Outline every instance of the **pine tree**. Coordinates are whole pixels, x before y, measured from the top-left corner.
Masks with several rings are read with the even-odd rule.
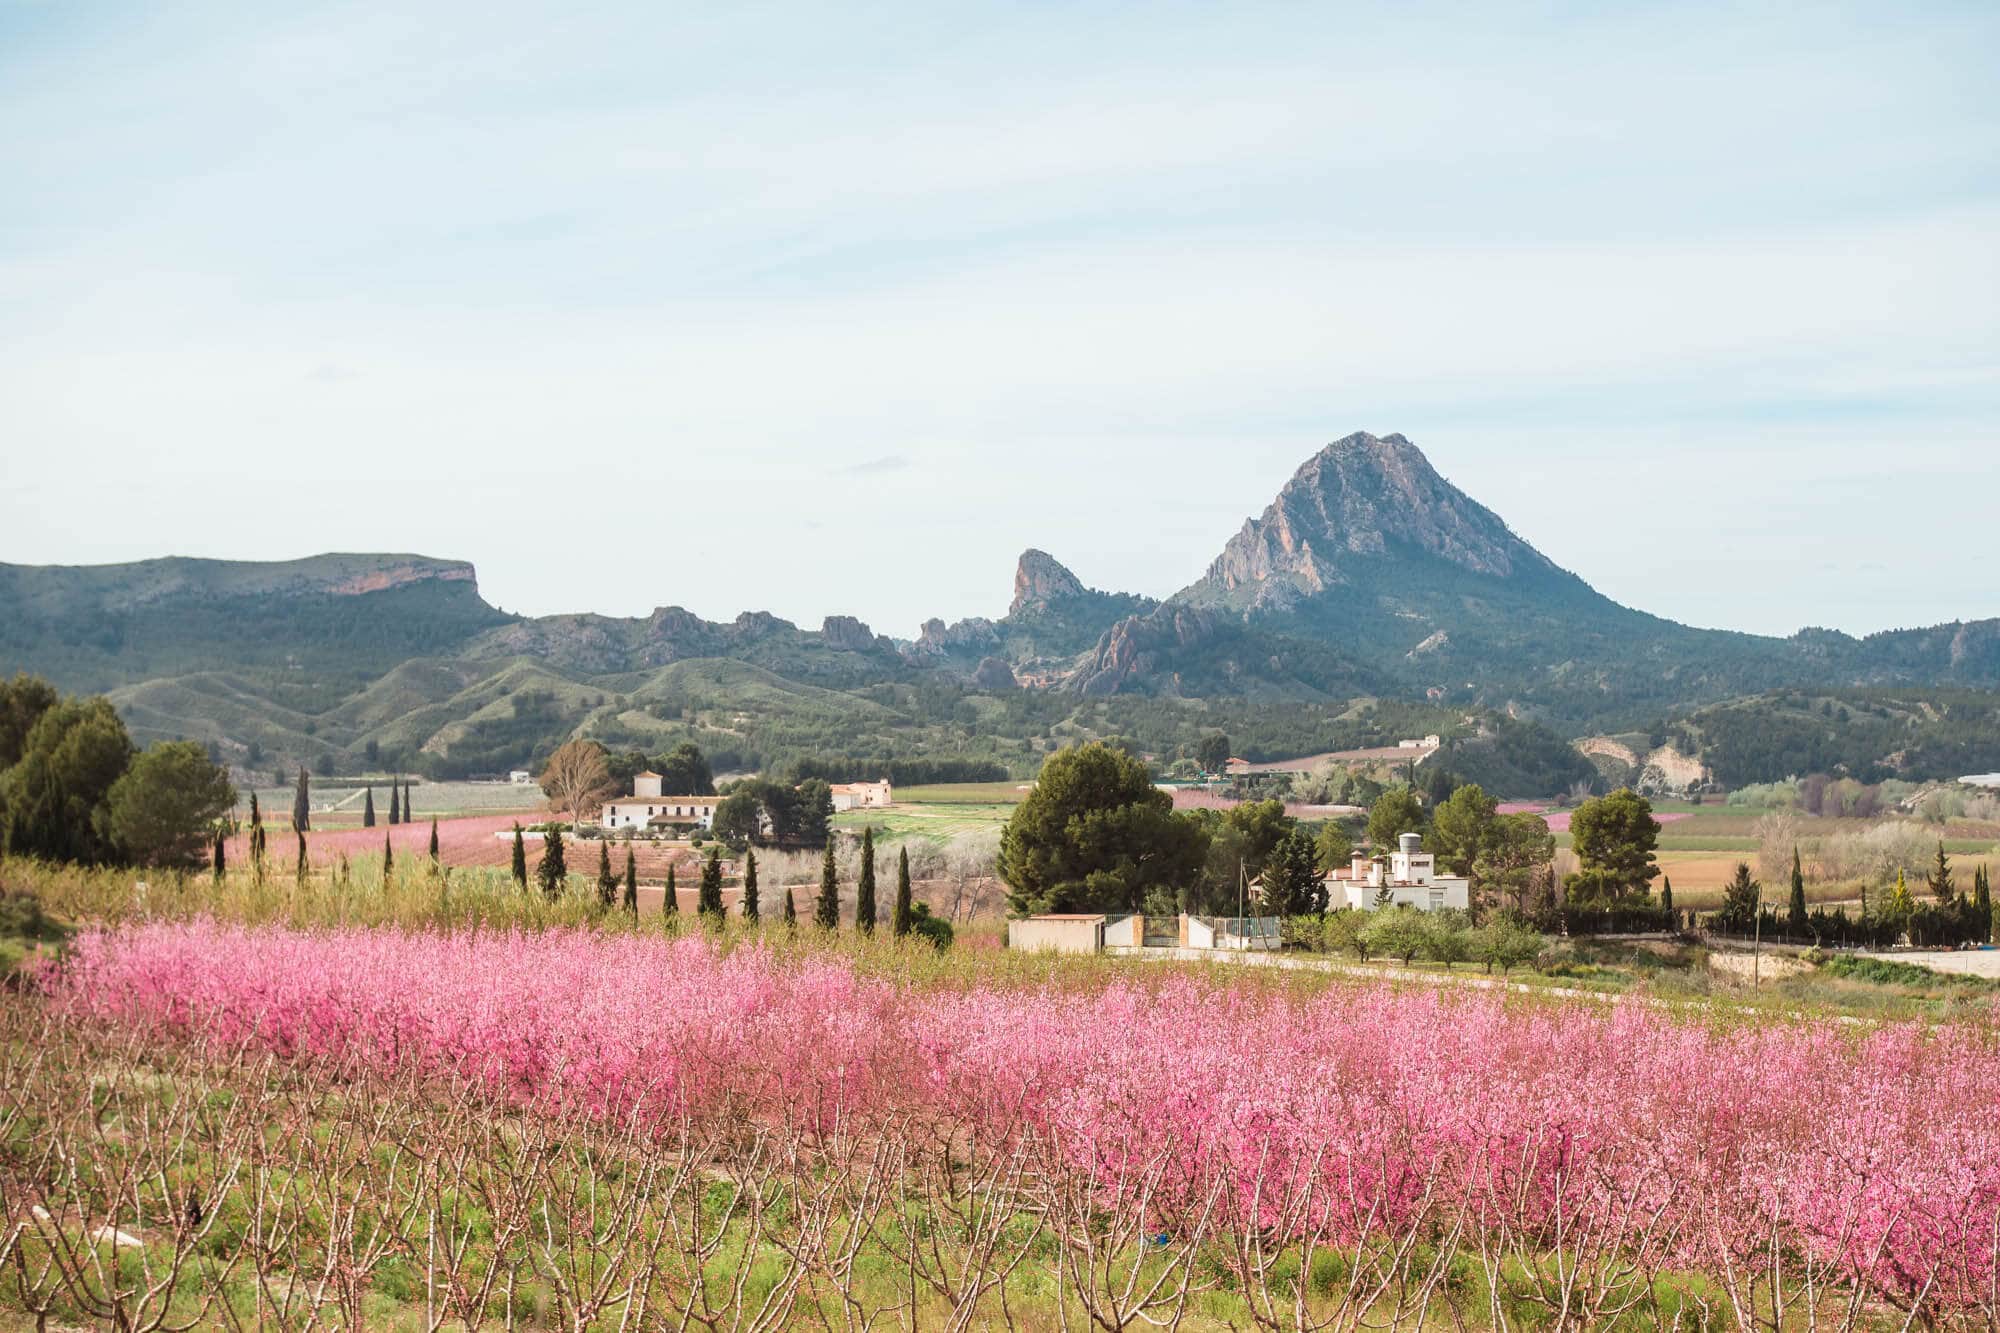
[[[872,827],[864,828],[861,864],[857,887],[856,926],[863,934],[873,935],[877,923],[875,853]]]
[[[632,848],[628,845],[626,862],[623,879],[624,900],[623,905],[636,919],[638,910],[638,887],[635,856]]]
[[[298,771],[292,818],[295,830],[303,831],[309,828],[310,812],[309,779],[306,769],[302,764]]]
[[[741,914],[748,923],[755,925],[760,921],[760,910],[757,866],[754,849],[746,849],[743,893],[741,903]]]
[[[295,831],[297,842],[295,865],[295,881],[301,888],[305,885],[309,872],[307,842],[303,831]]]
[[[792,886],[786,885],[783,890],[783,900],[782,921],[787,929],[795,929],[797,922],[797,915]]]
[[[711,847],[708,859],[703,865],[699,884],[698,911],[706,919],[717,925],[721,925],[724,915],[724,907],[722,895],[723,873],[720,857],[720,846]]]
[[[382,869],[383,882],[385,887],[389,884],[392,875],[394,859],[390,835],[385,832],[385,836]]]
[[[538,883],[546,898],[553,902],[560,898],[566,885],[567,872],[563,840],[559,830],[551,826],[545,834],[543,857],[537,869]]]
[[[401,795],[399,783],[392,777],[391,784],[391,800],[387,820],[389,826],[395,826],[402,822],[401,811]]]
[[[1791,872],[1790,893],[1787,928],[1788,933],[1795,937],[1802,937],[1808,933],[1809,925],[1802,868],[1799,852],[1795,845],[1793,866]]]
[[[619,888],[618,878],[613,872],[608,852],[608,842],[600,839],[600,862],[596,879],[601,908],[608,910],[616,901]]]
[[[678,896],[675,866],[670,862],[668,867],[663,900],[663,916],[669,920],[678,916]]]
[[[222,828],[218,827],[215,833],[212,854],[213,873],[215,882],[220,885],[224,877],[226,865],[226,838]]]
[[[823,929],[834,930],[839,928],[839,895],[837,874],[832,841],[828,841],[824,852],[820,892],[815,906],[815,924]]]
[[[907,936],[912,929],[913,917],[913,892],[907,848],[906,844],[899,848],[897,888],[891,918],[892,935],[897,938]]]
[[[434,869],[438,866],[440,859],[440,848],[437,818],[433,817],[431,824],[428,847],[428,854]]]
[[[516,822],[513,828],[513,837],[511,861],[511,874],[521,888],[526,889],[528,874],[524,838],[521,826]]]
[[[1937,847],[1933,868],[1926,880],[1939,907],[1949,908],[1955,903],[1957,896],[1953,875],[1948,858],[1940,840]]]
[[[363,815],[362,826],[368,828],[376,827],[377,819],[371,784],[366,791]]]
[[[1723,906],[1717,918],[1726,928],[1749,932],[1754,928],[1761,911],[1761,885],[1752,877],[1748,864],[1739,862],[1732,880],[1724,888]]]
[[[1671,927],[1674,921],[1674,904],[1670,877],[1663,877],[1661,899],[1661,907]]]

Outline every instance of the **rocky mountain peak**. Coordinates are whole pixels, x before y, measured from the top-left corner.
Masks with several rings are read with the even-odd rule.
[[[1045,607],[1056,600],[1083,595],[1087,589],[1070,570],[1045,552],[1038,549],[1029,549],[1022,554],[1017,565],[1014,584],[1014,596],[1009,611],[1010,616],[1027,609]]]
[[[1491,512],[1439,475],[1420,450],[1399,433],[1380,437],[1359,431],[1325,446],[1298,470],[1260,517],[1246,522],[1204,576],[1176,599],[1254,609],[1281,609],[1350,579],[1365,562],[1409,551],[1425,553],[1475,573],[1502,578],[1555,568]]]

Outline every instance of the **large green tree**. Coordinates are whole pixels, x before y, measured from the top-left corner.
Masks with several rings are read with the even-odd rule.
[[[1497,801],[1476,784],[1468,784],[1457,788],[1436,807],[1432,816],[1429,845],[1438,858],[1438,864],[1451,873],[1475,877],[1478,859],[1492,835],[1497,818]]]
[[[1795,937],[1802,937],[1808,932],[1809,920],[1800,853],[1795,845],[1793,864],[1791,869],[1787,927],[1788,933]]]
[[[1724,887],[1722,906],[1716,917],[1716,923],[1724,929],[1748,933],[1755,927],[1761,908],[1761,885],[1753,876],[1747,863],[1739,862],[1732,878]]]
[[[512,876],[520,887],[526,888],[528,876],[524,838],[521,826],[516,822],[513,827],[513,831],[510,867]]]
[[[1353,846],[1351,838],[1338,820],[1329,819],[1319,828],[1315,841],[1316,856],[1321,870],[1328,873],[1347,870],[1351,863]]]
[[[1526,917],[1538,911],[1537,897],[1552,891],[1553,877],[1554,837],[1545,820],[1536,814],[1496,815],[1473,867],[1473,879],[1480,887],[1480,897],[1487,902],[1500,901],[1509,904],[1516,913]]]
[[[829,841],[824,849],[820,889],[815,906],[815,924],[824,929],[837,929],[839,924],[839,896],[837,872],[832,845]]]
[[[662,792],[671,795],[713,795],[715,790],[711,766],[700,749],[691,742],[683,741],[671,750],[654,758],[653,765],[662,778]]]
[[[200,864],[220,821],[235,805],[237,795],[224,769],[209,760],[205,748],[193,741],[160,742],[138,755],[108,791],[110,833],[123,854],[141,865],[192,869]]]
[[[913,924],[913,892],[907,844],[899,847],[897,886],[891,917],[892,935],[899,938],[909,934]]]
[[[1660,873],[1655,856],[1660,831],[1648,800],[1626,787],[1603,797],[1587,800],[1577,807],[1571,818],[1572,845],[1581,869],[1567,883],[1573,899],[1599,901],[1649,893],[1650,882]]]
[[[1400,835],[1407,832],[1422,832],[1425,827],[1425,814],[1420,800],[1410,787],[1404,785],[1388,789],[1379,796],[1370,811],[1367,828],[1369,842],[1379,854],[1393,849]]]
[[[745,854],[744,880],[740,911],[743,918],[753,926],[759,922],[761,914],[759,895],[758,867],[754,850],[746,849]]]
[[[560,831],[550,823],[544,834],[543,854],[537,869],[538,884],[547,899],[553,901],[561,897],[564,891],[567,877],[566,856],[563,839]]]
[[[702,867],[698,895],[698,911],[706,920],[719,925],[724,917],[723,889],[723,871],[720,846],[710,847],[709,854]]]
[[[41,716],[60,704],[60,696],[53,686],[40,678],[21,673],[9,681],[0,682],[0,773],[13,766],[24,756],[28,736]]]
[[[1212,733],[1202,737],[1196,744],[1194,753],[1197,762],[1204,772],[1214,774],[1223,772],[1230,754],[1231,744],[1228,736],[1221,733]]]
[[[1327,905],[1325,881],[1320,871],[1313,836],[1304,829],[1295,828],[1280,840],[1265,865],[1262,881],[1265,909],[1279,916],[1292,916],[1323,913]]]
[[[623,906],[636,919],[638,908],[638,882],[634,849],[628,843],[623,879]]]
[[[1034,790],[1019,804],[1002,833],[998,865],[1012,912],[1018,915],[1080,910],[1138,910],[1153,889],[1180,890],[1192,887],[1205,859],[1208,837],[1194,821],[1174,814],[1171,797],[1154,786],[1145,764],[1112,747],[1093,743],[1059,751],[1046,761]]]
[[[108,699],[66,699],[41,713],[27,733],[19,760],[0,777],[0,804],[6,809],[5,848],[10,853],[58,861],[103,864],[116,861],[119,849],[110,825],[109,793],[133,760],[134,746]]]

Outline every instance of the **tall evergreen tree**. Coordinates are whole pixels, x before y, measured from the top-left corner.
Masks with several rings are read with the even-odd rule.
[[[226,838],[223,830],[219,825],[214,834],[212,854],[213,875],[216,883],[220,884],[224,877],[226,865]]]
[[[401,809],[401,793],[400,786],[396,779],[392,778],[391,783],[391,800],[387,820],[389,826],[395,826],[402,822]]]
[[[253,825],[249,840],[249,852],[252,869],[253,878],[260,887],[263,883],[266,869],[266,831],[261,822]]]
[[[906,936],[911,932],[913,921],[913,892],[907,848],[905,843],[899,849],[897,888],[892,911],[891,927],[893,937],[900,938]]]
[[[1670,877],[1665,877],[1662,882],[1661,905],[1663,912],[1667,914],[1670,927],[1672,927],[1674,906]]]
[[[372,784],[366,790],[362,826],[368,828],[376,827],[377,819],[372,790]]]
[[[250,823],[253,828],[261,826],[261,815],[257,793],[252,789],[251,796]]]
[[[670,920],[678,916],[678,896],[675,866],[671,861],[668,866],[663,899],[663,916]]]
[[[1883,914],[1893,923],[1900,925],[1906,924],[1915,913],[1915,904],[1903,871],[1899,868],[1896,881]]]
[[[782,922],[789,929],[796,928],[797,918],[796,908],[792,886],[786,885],[783,890]]]
[[[528,878],[527,863],[523,831],[517,820],[514,826],[510,869],[514,879],[521,888],[525,889]]]
[[[295,857],[295,881],[301,888],[305,885],[309,872],[309,865],[307,844],[304,832],[295,830],[297,842]]]
[[[309,828],[310,814],[309,779],[307,770],[302,764],[298,771],[293,807],[292,820],[295,830],[303,831]]]
[[[1795,845],[1793,866],[1791,870],[1790,891],[1788,910],[1787,932],[1794,937],[1802,937],[1808,932],[1809,924],[1800,854]]]
[[[1979,942],[1990,942],[1993,934],[1993,916],[1990,879],[1987,866],[1983,862],[1975,872],[1973,903],[1972,907],[1974,937]]]
[[[839,927],[839,889],[832,842],[829,840],[824,851],[820,890],[815,907],[815,924],[823,929],[834,930]]]
[[[754,925],[760,921],[760,908],[757,863],[753,849],[746,849],[745,858],[744,884],[741,905],[741,914],[746,921]]]
[[[1941,907],[1949,908],[1956,901],[1957,895],[1953,873],[1941,840],[1939,840],[1932,870],[1926,878],[1936,903]]]
[[[616,903],[619,888],[619,880],[613,871],[608,852],[608,841],[599,840],[600,860],[596,878],[601,908],[608,910]]]
[[[538,883],[548,901],[554,901],[560,898],[566,886],[567,871],[564,845],[561,832],[551,826],[545,834],[543,858],[537,868]]]
[[[638,887],[635,856],[632,848],[628,845],[623,880],[624,906],[636,920],[638,909]]]
[[[382,867],[382,874],[385,888],[390,881],[394,863],[393,852],[390,835],[385,832],[384,849]]]
[[[403,787],[403,800],[402,807],[403,819],[405,823],[414,822],[415,816],[411,785],[409,780],[405,779]]]
[[[428,854],[434,868],[438,866],[440,859],[440,849],[438,825],[436,817],[432,818],[428,846]]]
[[[698,910],[702,916],[715,924],[720,925],[724,916],[724,907],[722,894],[723,882],[723,870],[720,858],[720,846],[711,847],[708,858],[703,865],[699,885]]]
[[[864,828],[860,868],[857,887],[856,926],[863,934],[872,935],[877,925],[875,851],[872,826]]]

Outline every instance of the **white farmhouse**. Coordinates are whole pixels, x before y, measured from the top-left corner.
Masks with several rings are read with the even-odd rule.
[[[831,786],[832,805],[835,812],[857,809],[870,809],[888,807],[893,801],[891,783],[886,779],[874,782],[835,784]]]
[[[1437,874],[1434,854],[1421,851],[1421,835],[1406,832],[1399,839],[1398,849],[1385,858],[1355,852],[1348,870],[1331,873],[1326,880],[1330,908],[1372,909],[1377,906],[1409,906],[1426,911],[1446,908],[1469,909],[1469,880],[1464,877]]]
[[[604,829],[629,828],[637,830],[680,828],[711,829],[715,811],[722,798],[715,796],[675,796],[662,793],[662,775],[647,770],[634,776],[634,795],[605,802],[600,820]]]

